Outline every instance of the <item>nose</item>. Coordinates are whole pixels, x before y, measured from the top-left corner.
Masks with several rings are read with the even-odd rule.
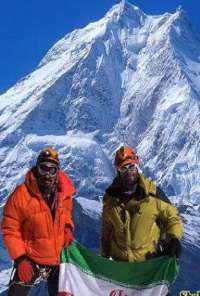
[[[49,171],[45,173],[45,178],[50,178],[50,172]]]
[[[127,175],[135,175],[137,173],[133,170],[127,170]]]

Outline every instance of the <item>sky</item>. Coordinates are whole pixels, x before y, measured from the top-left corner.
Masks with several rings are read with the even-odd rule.
[[[103,17],[106,12],[114,5],[120,2],[119,0],[2,0],[0,3],[0,93],[1,94],[14,85],[17,81],[33,71],[47,52],[56,42],[67,34],[75,29],[84,27],[89,23],[98,20]],[[167,12],[175,12],[176,8],[181,5],[194,27],[200,32],[200,24],[198,0],[129,0],[129,2],[137,6],[147,14],[161,14]]]

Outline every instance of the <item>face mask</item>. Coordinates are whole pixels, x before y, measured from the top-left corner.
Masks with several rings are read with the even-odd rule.
[[[59,170],[59,167],[54,164],[49,162],[44,162],[46,163],[41,163],[37,165],[38,178],[38,182],[41,192],[47,194],[51,193],[56,183],[58,170]]]

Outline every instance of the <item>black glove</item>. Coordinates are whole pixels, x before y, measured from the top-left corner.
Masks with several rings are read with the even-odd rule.
[[[178,258],[181,256],[182,252],[182,247],[180,242],[177,238],[173,237],[169,238],[166,239],[166,240],[162,242],[162,246],[163,250],[162,251],[162,255],[172,256],[176,256]]]

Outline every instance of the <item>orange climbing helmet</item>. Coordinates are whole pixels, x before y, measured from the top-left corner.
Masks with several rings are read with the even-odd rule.
[[[44,148],[39,154],[37,161],[37,165],[41,164],[39,163],[47,162],[51,162],[58,166],[59,166],[59,162],[58,153],[57,151],[50,147],[46,148]]]
[[[134,149],[128,146],[122,146],[116,151],[114,164],[117,169],[117,170],[128,164],[135,164],[139,165],[139,160],[137,155]]]

